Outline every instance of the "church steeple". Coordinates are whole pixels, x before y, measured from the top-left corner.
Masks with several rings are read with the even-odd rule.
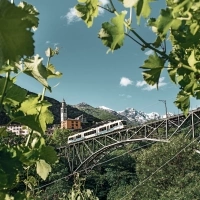
[[[66,119],[67,121],[67,108],[65,100],[63,99],[61,107],[61,122],[65,121]]]

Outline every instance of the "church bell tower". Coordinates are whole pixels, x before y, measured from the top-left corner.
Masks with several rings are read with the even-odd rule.
[[[65,100],[63,99],[61,107],[61,122],[65,121],[66,119],[67,121],[67,108]]]

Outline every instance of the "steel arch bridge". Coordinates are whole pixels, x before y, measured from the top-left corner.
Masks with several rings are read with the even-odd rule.
[[[98,136],[70,144],[59,148],[59,155],[63,157],[64,156],[68,160],[69,166],[71,173],[83,171],[86,172],[91,170],[105,155],[114,150],[118,148],[134,142],[141,141],[169,142],[172,136],[180,133],[184,133],[191,136],[193,138],[200,136],[200,109],[199,109],[188,112],[190,113],[186,117],[182,114],[181,114],[160,120],[149,123],[143,124],[139,126],[131,127],[115,131],[102,135],[98,135]]]

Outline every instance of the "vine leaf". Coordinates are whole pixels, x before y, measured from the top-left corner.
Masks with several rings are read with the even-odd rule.
[[[44,86],[51,91],[51,87],[48,84],[47,79],[50,78],[55,77],[59,77],[63,74],[62,73],[55,71],[55,69],[53,65],[51,64],[47,66],[47,69],[42,63],[43,58],[40,58],[39,55],[37,55],[30,59],[25,59],[24,64],[25,65],[24,69],[24,73],[25,73],[30,76],[36,79],[37,80]]]
[[[169,68],[168,71],[170,79],[176,84],[176,78],[177,72],[177,68]]]
[[[39,124],[36,127],[43,132],[45,132],[46,128],[46,124],[54,123],[53,122],[54,117],[53,115],[48,109],[49,106],[51,106],[51,104],[45,100],[39,102],[40,96],[38,96],[28,95],[26,100],[23,101],[19,109],[18,110],[23,112],[25,115],[26,116],[37,116],[35,120],[32,120]],[[36,130],[36,128],[32,128],[33,126],[28,125],[34,130]],[[18,120],[24,120],[22,119],[24,118],[20,119]],[[24,124],[27,125],[27,123]]]
[[[184,91],[182,90],[177,94],[176,101],[174,102],[177,107],[182,110],[184,114],[187,115],[189,111],[190,103],[190,95]]]
[[[6,0],[1,0],[0,3],[0,66],[8,60],[14,60],[12,61],[18,60],[18,56],[32,56],[34,52],[34,47],[33,32],[31,31],[32,27],[37,27],[38,23],[38,18],[36,17],[39,13],[35,11],[34,11],[33,7],[29,9],[26,9],[28,5],[28,4],[22,8],[23,3],[22,2],[21,7],[18,7]]]
[[[124,33],[124,26],[123,24],[126,13],[124,10],[122,13],[116,16],[111,19],[111,23],[107,22],[103,23],[102,26],[102,27],[98,35],[98,36],[102,41],[102,42],[105,46],[109,47],[109,50],[113,50],[112,51],[120,48],[123,44],[125,34]]]
[[[199,61],[196,60],[195,55],[195,51],[193,50],[190,55],[188,59],[188,62],[190,66],[194,69],[196,69],[195,66],[195,64],[199,62]]]
[[[83,3],[81,4],[77,4],[75,7],[75,8],[77,11],[77,16],[81,18],[86,24],[88,28],[92,26],[93,24],[94,17],[97,17],[98,15],[98,0],[79,0],[80,3]]]
[[[157,84],[157,89],[161,72],[163,70],[165,61],[155,53],[153,54],[155,55],[150,55],[149,57],[140,68],[145,69],[149,69],[145,71],[143,71],[143,77],[146,82],[150,85],[154,85]]]
[[[4,106],[6,104],[10,105],[8,104],[11,104],[12,106],[16,106],[20,104],[25,98],[27,94],[27,91],[24,89],[14,84],[13,83],[12,81],[8,80],[8,84],[7,87],[3,101]],[[0,78],[0,98],[2,98],[3,92],[3,86],[5,85],[6,79],[7,78]]]
[[[149,3],[155,0],[139,0],[136,6],[135,7],[137,18],[137,22],[139,25],[140,21],[141,16],[142,17],[146,18],[149,17],[150,13],[151,13],[151,9]]]
[[[174,12],[168,8],[166,10],[162,9],[160,15],[156,20],[153,18],[150,19],[148,24],[153,27],[157,28],[157,32],[160,36],[160,37],[164,39],[167,33],[170,29],[177,30],[180,26],[182,23],[183,22],[179,19],[174,18],[172,13]]]
[[[122,2],[125,8],[129,8],[135,6],[138,2],[138,0],[118,0]]]
[[[40,159],[40,160],[36,162],[36,167],[37,165],[36,170],[38,175],[44,180],[46,180],[46,179],[48,175],[51,171],[51,167],[48,163],[47,164],[45,160]]]
[[[43,159],[50,164],[51,164],[55,163],[57,159],[57,155],[53,147],[49,146],[42,146],[40,153],[40,159]]]

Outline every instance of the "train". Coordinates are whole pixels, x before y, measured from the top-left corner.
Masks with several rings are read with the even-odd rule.
[[[90,129],[86,131],[80,132],[78,133],[68,137],[68,144],[74,143],[79,141],[94,137],[104,134],[106,134],[112,132],[116,130],[120,130],[121,129],[126,128],[127,124],[128,123],[124,120],[114,120],[116,121],[109,122],[99,126],[95,128]]]

